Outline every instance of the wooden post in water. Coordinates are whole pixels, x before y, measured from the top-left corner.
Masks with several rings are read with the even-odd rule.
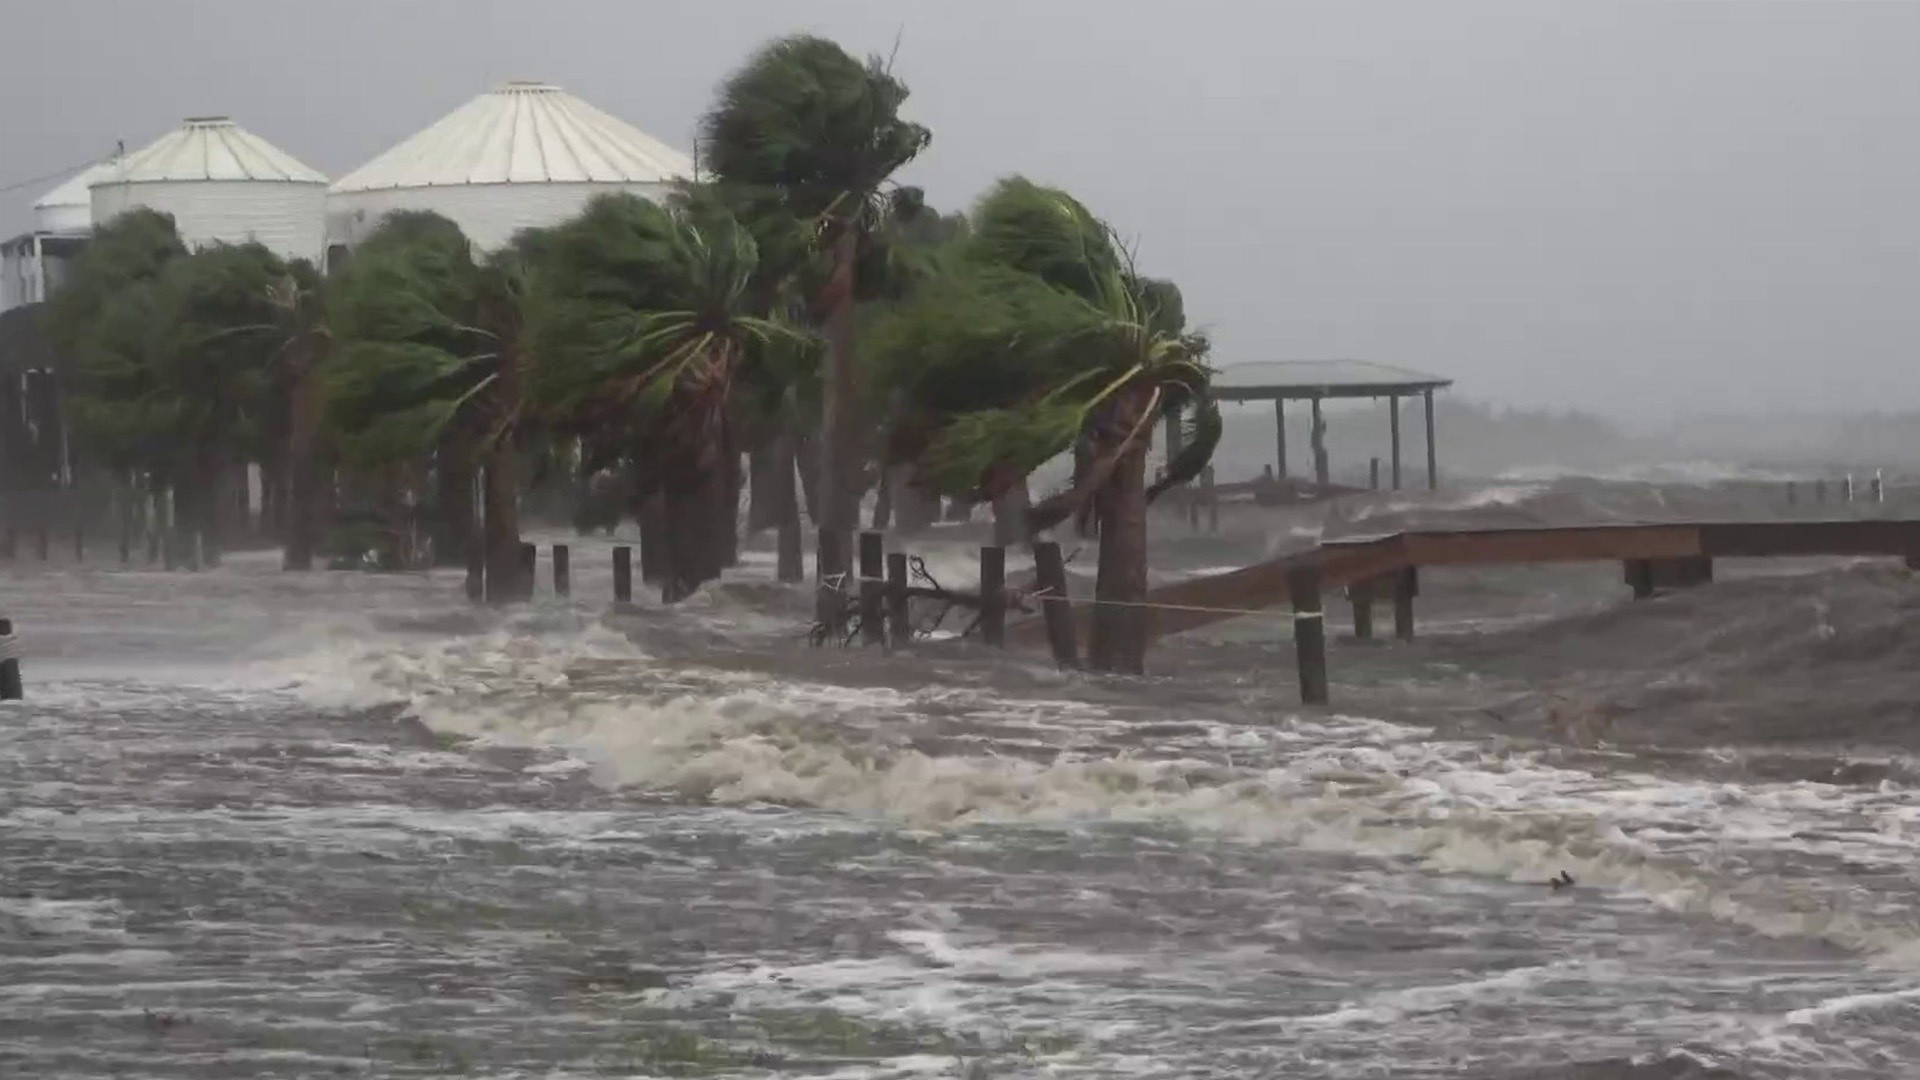
[[[1842,501],[1846,503],[1852,503],[1854,500],[1854,484],[1852,475],[1849,473],[1843,477],[1842,486]]]
[[[1824,478],[1815,479],[1813,487],[1814,501],[1817,504],[1824,504],[1826,500],[1827,486]]]
[[[614,599],[616,604],[627,604],[632,602],[632,547],[624,545],[613,548],[613,579]]]
[[[1418,571],[1416,567],[1405,567],[1393,575],[1393,597],[1396,638],[1404,642],[1411,642],[1415,636],[1414,601],[1418,593]]]
[[[1400,421],[1400,399],[1396,394],[1388,398],[1390,418],[1391,464],[1391,483],[1394,490],[1400,490],[1402,486],[1402,441]]]
[[[1354,637],[1359,640],[1371,640],[1374,635],[1373,615],[1374,595],[1374,583],[1372,579],[1362,579],[1349,585],[1347,591],[1352,605]]]
[[[477,533],[467,538],[464,551],[465,571],[465,594],[469,601],[477,604],[486,600],[485,559],[485,539]]]
[[[1076,633],[1060,545],[1052,540],[1034,544],[1037,585],[1040,591],[1039,600],[1051,649],[1056,662],[1063,667],[1074,668],[1078,666]]]
[[[23,688],[19,660],[18,645],[13,636],[13,626],[10,619],[0,618],[0,700],[22,700]]]
[[[1632,589],[1633,597],[1637,600],[1650,598],[1654,592],[1654,573],[1652,560],[1632,559],[1624,563],[1624,577],[1626,582]]]
[[[529,542],[522,542],[519,548],[521,595],[515,599],[530,602],[535,592],[537,556],[537,546]]]
[[[570,547],[566,544],[555,544],[552,548],[552,567],[554,591],[556,596],[562,598],[570,597],[571,588],[570,571]]]
[[[893,552],[886,555],[887,584],[887,613],[886,620],[890,647],[897,650],[909,647],[911,643],[910,607],[908,591],[908,555],[903,552]]]
[[[1377,456],[1370,459],[1369,484],[1371,490],[1378,491],[1381,485],[1381,465],[1380,460]]]
[[[884,645],[886,641],[885,626],[885,602],[883,574],[884,566],[884,539],[881,533],[874,531],[862,531],[858,537],[859,586],[860,615],[863,642],[872,645]]]
[[[1870,500],[1876,504],[1884,502],[1884,484],[1882,470],[1876,469],[1874,474],[1870,481]]]
[[[981,609],[980,623],[982,639],[988,646],[1004,647],[1005,625],[1005,547],[985,546],[980,549],[980,587]]]
[[[838,642],[845,633],[845,592],[847,583],[842,580],[832,580],[818,576],[820,567],[850,565],[842,550],[842,534],[831,528],[819,528],[816,533],[816,620],[826,632],[824,640]]]
[[[1326,705],[1329,699],[1327,678],[1324,615],[1322,604],[1320,572],[1316,565],[1303,565],[1292,568],[1289,573],[1289,592],[1294,611],[1294,626],[1300,695],[1303,705]]]

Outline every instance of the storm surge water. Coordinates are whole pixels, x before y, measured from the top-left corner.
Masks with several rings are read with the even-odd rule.
[[[1461,671],[1472,651],[1356,656],[1346,713],[1300,714],[1276,644],[1192,643],[1166,651],[1162,677],[1098,681],[952,643],[900,656],[806,649],[795,626],[808,597],[749,580],[710,591],[677,613],[543,602],[511,614],[466,609],[455,577],[288,576],[246,558],[208,575],[15,572],[6,579],[9,612],[29,638],[29,701],[0,711],[0,1074],[27,1076],[721,1076],[1888,1077],[1920,1065],[1920,808],[1896,767],[1864,775],[1783,775],[1739,766],[1754,747],[1704,744],[1682,755],[1520,729],[1489,736],[1448,718],[1505,703],[1503,674]],[[576,548],[576,597],[605,595],[603,550]]]

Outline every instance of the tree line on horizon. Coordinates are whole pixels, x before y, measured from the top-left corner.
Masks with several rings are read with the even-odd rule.
[[[700,130],[708,178],[680,184],[660,203],[625,194],[600,195],[568,222],[522,231],[499,251],[477,253],[454,222],[431,212],[396,211],[328,274],[250,243],[186,250],[167,216],[139,209],[102,224],[49,306],[49,334],[75,367],[68,408],[85,455],[133,490],[170,497],[174,529],[224,537],[237,465],[257,463],[290,570],[311,568],[335,504],[360,501],[391,527],[409,505],[426,507],[435,561],[457,563],[480,544],[493,598],[528,595],[519,553],[521,506],[532,480],[564,473],[578,490],[608,483],[642,524],[644,568],[669,602],[688,596],[738,558],[740,493],[749,492],[746,530],[778,529],[781,580],[801,579],[800,508],[816,523],[817,618],[829,627],[844,619],[853,537],[863,496],[878,490],[878,517],[911,528],[931,522],[941,496],[994,504],[1002,534],[1025,541],[1070,522],[1100,539],[1096,613],[1089,660],[1100,670],[1143,669],[1146,574],[1146,504],[1162,491],[1198,476],[1219,438],[1204,337],[1188,328],[1178,287],[1140,274],[1113,229],[1066,192],[1015,176],[998,182],[967,214],[939,214],[894,175],[929,146],[932,133],[901,116],[908,89],[881,59],[858,60],[829,40],[799,35],[767,43],[724,83]],[[1068,453],[1075,465],[1065,489],[1031,499],[1028,478],[1044,462]],[[1162,475],[1148,483],[1146,454],[1167,418],[1186,431]],[[390,561],[415,559],[399,529],[385,529]]]

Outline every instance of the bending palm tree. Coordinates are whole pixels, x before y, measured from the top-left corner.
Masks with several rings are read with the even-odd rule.
[[[795,335],[764,316],[755,295],[758,250],[751,236],[729,218],[707,212],[700,221],[631,196],[611,195],[597,198],[578,219],[554,229],[549,237],[549,296],[534,332],[544,357],[534,396],[578,431],[625,430],[664,491],[669,521],[664,599],[675,602],[721,573],[730,539],[717,531],[732,528],[739,456],[731,416],[731,399],[743,366]]]
[[[832,41],[796,35],[767,44],[722,86],[718,106],[704,119],[703,142],[715,173],[725,182],[779,194],[794,215],[818,223],[816,246],[830,255],[830,274],[810,299],[814,316],[822,321],[827,346],[821,423],[822,449],[818,483],[822,543],[816,554],[820,620],[837,624],[844,610],[833,584],[843,579],[850,566],[851,535],[855,526],[862,425],[854,407],[860,396],[854,360],[854,309],[861,238],[874,216],[876,199],[892,175],[929,145],[929,131],[898,116],[909,91],[877,57],[862,65]]]
[[[1029,527],[1042,531],[1071,518],[1100,530],[1100,560],[1091,662],[1098,669],[1141,672],[1147,639],[1146,586],[1146,504],[1161,492],[1200,473],[1219,439],[1219,415],[1209,399],[1205,338],[1183,333],[1172,287],[1140,278],[1106,226],[1065,193],[1013,179],[982,201],[969,259],[889,317],[874,335],[894,385],[909,406],[905,427],[893,440],[919,460],[922,475],[942,491],[993,500],[1056,455],[1075,453],[1073,484],[1031,508]],[[1191,411],[1191,436],[1159,482],[1148,488],[1144,467],[1158,417]]]

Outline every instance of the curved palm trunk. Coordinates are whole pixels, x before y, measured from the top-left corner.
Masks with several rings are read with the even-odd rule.
[[[475,469],[474,462],[475,441],[471,432],[459,425],[454,425],[435,452],[435,467],[437,512],[434,524],[434,564],[440,566],[463,566],[475,523],[474,488]]]
[[[1145,440],[1139,440],[1120,455],[1115,469],[1093,496],[1100,529],[1096,598],[1099,602],[1093,617],[1089,662],[1095,670],[1135,674],[1143,674],[1151,612],[1140,605],[1147,597],[1147,528],[1145,471],[1147,451]]]

